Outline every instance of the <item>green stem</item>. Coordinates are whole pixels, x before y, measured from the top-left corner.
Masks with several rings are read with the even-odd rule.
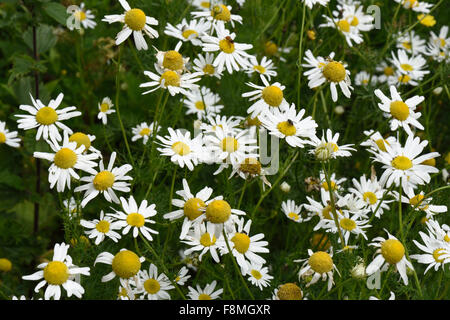
[[[243,189],[242,187],[242,191],[238,202],[237,209],[241,209],[240,208],[243,198],[243,196],[245,192],[245,190],[247,186],[247,179],[245,179]]]
[[[300,98],[301,78],[301,74],[302,68],[301,64],[302,58],[302,50],[304,26],[305,22],[306,3],[304,0],[303,5],[301,27],[299,37],[298,62],[297,60],[298,65],[297,86],[297,107],[301,106],[300,105]]]

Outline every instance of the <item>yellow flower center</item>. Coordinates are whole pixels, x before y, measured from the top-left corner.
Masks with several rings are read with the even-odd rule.
[[[201,300],[211,300],[211,296],[207,294],[203,293],[200,294],[198,299]]]
[[[283,97],[283,92],[279,87],[275,86],[266,86],[262,91],[262,97],[263,99],[269,106],[274,107],[279,107],[283,100],[284,96]]]
[[[340,31],[341,30],[343,32],[349,32],[350,30],[350,24],[347,20],[341,19],[343,20],[338,21],[337,25]]]
[[[398,81],[402,83],[408,83],[411,79],[412,78],[408,75],[401,75],[398,77]]]
[[[312,247],[315,248],[322,250],[327,250],[331,247],[331,243],[327,235],[325,234],[319,233],[315,233],[310,240],[311,244]]]
[[[9,272],[12,268],[12,264],[10,260],[5,258],[0,258],[0,271],[5,272]]]
[[[179,86],[180,84],[180,78],[179,74],[171,70],[167,70],[161,75],[160,79],[160,83],[162,83],[164,80],[164,85],[165,87],[170,86]]]
[[[160,291],[160,286],[159,282],[155,279],[147,279],[144,283],[144,287],[146,291],[150,294],[155,294]]]
[[[394,75],[394,69],[392,67],[388,66],[384,68],[384,71],[383,71],[386,76],[390,76]]]
[[[266,68],[260,65],[255,65],[257,66],[253,66],[253,69],[262,74],[264,74],[266,72]]]
[[[333,261],[331,257],[327,252],[321,251],[317,251],[311,255],[308,261],[309,264],[312,269],[316,272],[321,274],[326,273],[332,270],[333,266]]]
[[[184,63],[182,55],[178,52],[174,50],[169,50],[171,51],[167,51],[164,55],[163,62],[162,64],[164,68],[171,70],[179,70],[183,69]]]
[[[376,195],[372,192],[368,191],[363,194],[363,200],[366,202],[372,204],[370,205],[374,205],[377,201],[378,200]]]
[[[66,282],[69,276],[69,274],[67,266],[63,262],[57,261],[53,261],[49,263],[48,263],[46,267],[44,269],[44,279],[51,285],[60,285]]]
[[[391,162],[392,166],[397,169],[400,170],[406,170],[410,169],[413,165],[411,160],[407,157],[403,156],[396,156]]]
[[[410,41],[406,41],[402,42],[402,45],[405,49],[410,50],[411,50],[412,46]]]
[[[129,213],[126,220],[129,225],[132,226],[140,228],[140,227],[144,226],[145,222],[145,219],[143,215],[139,213]]]
[[[213,223],[222,223],[226,222],[229,218],[231,214],[231,208],[227,201],[221,200],[213,200],[207,207],[205,212],[207,220],[208,220]]]
[[[112,268],[115,274],[121,278],[126,279],[130,278],[137,274],[141,267],[141,263],[139,258],[134,252],[127,250],[123,250],[116,254],[113,259],[112,264]]]
[[[180,141],[173,143],[172,147],[171,147],[174,152],[179,155],[184,156],[190,153],[191,152],[190,147],[185,143]]]
[[[85,151],[89,149],[91,146],[91,142],[89,138],[86,134],[80,132],[76,132],[69,137],[69,141],[72,142],[76,142],[77,144],[77,148],[78,148],[82,145],[86,146],[85,147]]]
[[[209,8],[210,6],[210,2],[206,1],[202,1],[200,4],[201,7],[205,8]]]
[[[233,53],[235,50],[234,42],[229,38],[228,37],[219,41],[219,49],[226,53],[229,54]]]
[[[109,110],[110,107],[108,103],[102,103],[100,106],[101,113],[102,111],[103,113]]]
[[[417,17],[421,24],[426,25],[424,26],[430,27],[434,26],[436,23],[436,21],[433,16],[426,14],[428,15],[422,14],[421,14]]]
[[[429,207],[429,205],[425,204],[426,205],[421,205],[424,199],[424,195],[420,194],[417,194],[409,200],[410,204],[415,207],[419,207],[419,209],[424,210],[428,209]]]
[[[115,180],[115,176],[109,171],[104,170],[96,174],[96,175],[93,180],[93,184],[95,189],[100,191],[104,191],[113,186]]]
[[[415,0],[404,0],[403,3],[404,6],[410,8],[412,8],[419,5],[419,1]]]
[[[251,175],[259,175],[261,172],[261,163],[255,158],[246,158],[240,165],[240,166],[239,170],[244,173],[247,173]]]
[[[203,72],[206,74],[213,75],[215,71],[215,68],[210,64],[206,64],[203,69]]]
[[[100,232],[101,233],[108,233],[110,228],[110,224],[109,222],[105,220],[100,220],[96,225],[96,230]]]
[[[356,228],[356,224],[354,220],[347,218],[342,218],[340,221],[340,226],[344,229],[348,231],[351,231]]]
[[[222,5],[215,5],[212,10],[211,12],[211,16],[215,19],[217,20],[221,20],[226,22],[230,21],[231,17],[231,13],[230,12],[226,6],[221,4]]]
[[[444,237],[444,241],[447,241],[445,242],[450,243],[450,237],[446,234]]]
[[[251,274],[255,279],[260,280],[262,278],[262,274],[257,270],[253,269],[251,270]]]
[[[140,132],[139,134],[142,136],[146,136],[150,135],[151,131],[150,128],[143,128]]]
[[[201,110],[205,110],[205,103],[204,105],[203,101],[198,101],[194,103],[196,104],[195,105],[196,109]]]
[[[392,116],[396,119],[400,121],[405,121],[408,117],[410,112],[407,104],[401,101],[392,101],[390,105],[390,112]]]
[[[264,48],[266,55],[271,56],[276,54],[278,50],[278,48],[276,44],[275,43],[271,41],[267,41],[264,45]]]
[[[332,207],[329,205],[328,205],[322,209],[322,213],[323,219],[333,220],[331,213],[332,211]]]
[[[62,148],[55,154],[54,158],[54,162],[56,166],[62,169],[66,169],[71,168],[75,165],[77,161],[77,157],[76,153],[72,150],[68,148]]]
[[[200,244],[205,247],[208,247],[214,245],[217,239],[216,238],[213,234],[211,238],[211,235],[207,232],[203,234],[200,239]]]
[[[350,24],[352,26],[357,26],[359,23],[359,19],[355,16],[353,16],[353,18]]]
[[[404,70],[409,72],[414,70],[413,66],[412,66],[409,64],[401,64],[400,67]]]
[[[0,132],[0,143],[2,143],[2,144],[6,142],[6,135],[2,132]]]
[[[225,152],[232,153],[238,150],[239,146],[238,140],[233,137],[228,136],[223,139],[222,140],[222,150]]]
[[[76,12],[75,13],[74,15],[77,20],[82,21],[86,19],[86,13],[84,11],[80,10]]]
[[[246,234],[242,233],[236,233],[231,240],[234,244],[234,247],[239,253],[244,254],[249,249],[250,243],[250,239]]]
[[[342,63],[335,61],[330,61],[323,69],[323,74],[325,78],[329,81],[334,82],[339,82],[344,80],[346,75],[346,70]]]
[[[307,35],[310,40],[314,40],[316,39],[316,35],[315,31],[311,30],[308,30],[307,33]]]
[[[288,283],[281,285],[278,290],[277,295],[280,300],[301,300],[303,296],[301,290],[296,284],[292,283]]]
[[[183,208],[184,212],[184,214],[190,221],[194,220],[202,214],[203,212],[201,209],[205,208],[205,204],[202,199],[196,198],[191,198],[186,201]]]
[[[434,158],[426,160],[421,163],[422,165],[426,165],[435,167],[436,165],[436,160],[437,159]]]
[[[298,214],[293,212],[289,212],[288,217],[291,219],[296,221],[299,220],[299,216]]]
[[[386,143],[387,144],[389,143],[385,140],[383,139],[379,139],[375,141],[375,142],[380,150],[384,151],[385,152],[387,151],[386,147]]]
[[[35,117],[37,122],[42,125],[50,125],[54,123],[58,120],[58,116],[56,112],[53,108],[47,106],[38,110],[38,111]]]
[[[191,29],[187,29],[182,32],[182,36],[186,39],[189,39],[191,35],[193,35],[195,36],[191,38],[195,38],[198,37],[198,32],[194,30]]]
[[[329,187],[327,181],[325,181],[322,183],[322,187],[327,191],[329,191]],[[333,181],[331,181],[331,188],[334,192],[336,190],[336,186],[337,187],[335,182]]]
[[[131,9],[125,13],[125,23],[128,27],[134,31],[139,31],[143,29],[144,29],[146,22],[146,17],[144,12],[140,9]]]
[[[280,132],[286,136],[290,136],[295,135],[296,131],[296,129],[292,122],[293,121],[287,120],[289,121],[286,121],[278,123],[277,128]]]
[[[440,256],[445,254],[445,250],[443,248],[439,248],[433,251],[433,257],[437,263],[441,263],[445,261],[444,260],[443,258],[439,258]]]
[[[441,47],[445,47],[446,43],[446,39],[442,38],[439,38],[439,42]]]
[[[404,247],[400,241],[395,239],[389,239],[385,241],[384,241],[381,246],[381,253],[384,258],[387,262],[391,264],[395,264],[397,263],[403,258],[405,251]]]

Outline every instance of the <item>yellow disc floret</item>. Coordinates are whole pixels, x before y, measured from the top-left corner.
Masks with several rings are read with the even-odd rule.
[[[72,168],[76,163],[77,161],[77,157],[76,153],[72,150],[68,148],[62,148],[55,154],[54,159],[54,164],[58,167],[64,169]]]
[[[5,272],[9,272],[12,268],[12,264],[10,260],[5,258],[0,258],[0,271]]]
[[[260,280],[262,278],[262,274],[257,270],[256,269],[252,269],[250,273],[251,273],[251,274],[255,279]]]
[[[255,158],[246,158],[240,165],[239,170],[244,173],[249,174],[253,176],[255,175],[259,175],[261,172],[261,163]]]
[[[287,283],[282,285],[278,288],[277,295],[280,300],[301,300],[303,296],[301,289],[294,283]]]
[[[143,215],[139,213],[131,213],[127,215],[126,222],[131,226],[140,228],[140,227],[144,226],[145,222],[145,219]]]
[[[35,117],[37,122],[42,125],[50,125],[54,123],[58,120],[58,115],[54,109],[50,107],[46,106],[38,110]]]
[[[381,253],[384,258],[387,262],[391,264],[395,264],[399,262],[403,257],[405,253],[405,250],[403,245],[399,240],[393,239],[389,239],[385,241],[384,241],[381,246]]]
[[[161,75],[160,80],[161,85],[164,80],[164,87],[171,86],[180,86],[180,77],[178,73],[174,71],[170,70],[167,70]]]
[[[179,141],[177,142],[176,142],[172,145],[172,149],[175,153],[179,155],[184,156],[190,153],[191,152],[190,148],[186,143]]]
[[[238,150],[239,146],[238,140],[233,137],[228,136],[223,139],[222,140],[222,150],[225,152],[232,153]]]
[[[234,52],[235,50],[234,42],[233,41],[230,37],[226,37],[226,38],[219,41],[219,46],[220,50],[228,54],[230,54]]]
[[[260,65],[255,65],[254,67],[253,65],[253,69],[258,72],[262,74],[264,74],[266,72],[266,68]]]
[[[321,251],[317,251],[311,255],[308,261],[309,264],[312,269],[316,272],[320,274],[326,273],[332,270],[333,266],[333,261],[331,257],[327,252]]]
[[[192,221],[194,220],[204,212],[200,209],[202,209],[206,207],[204,201],[199,198],[191,198],[186,201],[183,208],[184,212],[184,214],[188,219]]]
[[[205,74],[212,75],[215,73],[215,68],[211,64],[207,64],[203,67],[203,71]]]
[[[104,220],[100,220],[96,225],[95,229],[101,233],[108,233],[110,229],[110,223],[108,221]]]
[[[150,294],[155,294],[160,291],[160,283],[155,279],[154,279],[150,278],[152,279],[147,279],[144,283],[144,287],[147,293],[148,292]]]
[[[337,22],[338,29],[342,31],[343,32],[349,32],[350,30],[350,24],[347,20],[343,19]]]
[[[356,228],[356,224],[355,221],[349,218],[342,218],[339,222],[340,226],[344,229],[348,231],[351,231]]]
[[[437,263],[441,263],[444,262],[445,259],[443,258],[438,258],[441,256],[445,254],[446,253],[444,249],[443,248],[439,248],[435,250],[434,249],[432,256],[433,254],[433,257]]]
[[[144,29],[146,22],[146,18],[145,13],[140,9],[135,9],[137,8],[129,10],[125,13],[125,17],[124,19],[127,26],[134,31],[139,31]]]
[[[234,244],[234,248],[240,253],[243,254],[248,251],[250,244],[250,238],[244,233],[236,233],[231,239],[231,240]]]
[[[210,295],[203,293],[201,293],[198,298],[200,300],[210,300],[212,299]]]
[[[377,201],[378,200],[376,194],[372,192],[368,191],[363,194],[363,200],[366,202],[371,203],[369,204],[374,205]]]
[[[44,269],[44,275],[43,273],[44,278],[47,282],[48,283],[52,285],[60,285],[66,282],[69,276],[69,274],[67,266],[63,262],[57,261],[53,261],[49,263],[48,263],[46,267]]]
[[[231,14],[229,10],[225,5],[221,4],[222,5],[215,5],[212,10],[211,13],[211,15],[214,19],[219,20],[226,21],[224,22],[230,21],[231,17]]]
[[[139,134],[142,136],[146,136],[150,135],[151,131],[150,128],[143,128],[140,132]]]
[[[171,51],[167,51],[164,55],[163,62],[162,64],[164,68],[171,70],[179,70],[183,69],[184,65],[184,63],[182,55],[178,52],[174,50],[169,50]]]
[[[189,39],[193,34],[194,36],[192,38],[198,37],[198,32],[194,30],[190,29],[187,29],[182,32],[182,36],[186,39]]]
[[[213,234],[211,238],[211,236],[210,234],[206,232],[200,238],[200,244],[205,247],[208,247],[214,245],[217,239],[216,238]]]
[[[205,110],[205,103],[204,105],[203,101],[199,101],[195,102],[195,108],[199,110]]]
[[[406,170],[410,169],[413,165],[412,161],[407,157],[405,156],[396,156],[391,162],[391,163],[393,167],[399,170]]]
[[[275,86],[266,86],[262,91],[262,97],[263,99],[269,106],[274,107],[279,107],[283,100],[284,96],[283,97],[283,92],[279,87]]]
[[[231,208],[229,204],[224,200],[213,200],[207,207],[205,212],[207,220],[213,223],[222,223],[226,222],[229,218],[231,214]]]
[[[3,144],[6,142],[6,135],[2,132],[0,132],[0,143]]]
[[[290,136],[295,135],[295,134],[297,130],[292,121],[288,120],[289,121],[284,121],[277,124],[277,128],[280,132],[286,136]]]
[[[93,184],[95,189],[100,191],[104,191],[113,186],[115,180],[115,176],[109,171],[102,171],[98,173],[97,173],[93,180]]]
[[[115,274],[121,278],[127,279],[136,275],[141,267],[141,263],[139,258],[134,252],[127,250],[123,250],[116,254],[113,259],[112,264],[112,268]]]
[[[329,81],[338,83],[339,82],[344,80],[346,76],[346,70],[342,63],[336,61],[332,61],[328,63],[327,63],[325,67],[323,69],[323,74],[325,78]]]
[[[91,140],[90,140],[88,135],[85,134],[80,132],[75,132],[77,133],[73,133],[69,138],[69,141],[72,142],[76,142],[77,144],[77,148],[78,148],[82,145],[86,146],[85,147],[85,151],[89,149],[91,146]]]

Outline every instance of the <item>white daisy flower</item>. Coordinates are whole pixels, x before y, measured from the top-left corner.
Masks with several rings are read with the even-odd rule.
[[[398,81],[395,77],[395,71],[394,66],[390,62],[389,65],[386,61],[382,61],[380,64],[375,67],[375,71],[382,73],[382,74],[377,75],[377,81],[380,83],[385,83],[392,84]]]
[[[190,12],[194,18],[204,18],[211,22],[216,29],[221,27],[224,28],[225,23],[230,23],[233,28],[235,27],[235,22],[242,23],[242,17],[238,15],[231,13],[232,8],[229,4],[228,6],[219,3],[217,4],[212,3],[212,8],[210,5],[210,10],[196,11]]]
[[[191,279],[191,275],[188,275],[189,270],[188,269],[186,266],[183,266],[179,271],[176,278],[174,280],[177,284],[178,285],[183,286],[190,277]]]
[[[391,61],[395,67],[397,71],[399,71],[405,77],[401,81],[405,83],[407,79],[421,81],[425,75],[431,72],[428,70],[423,70],[426,66],[426,61],[424,57],[419,54],[408,57],[406,51],[402,49],[397,49],[397,57],[392,51],[392,59]]]
[[[124,24],[122,30],[116,35],[116,45],[119,45],[127,39],[133,34],[133,37],[137,50],[147,50],[148,46],[144,37],[145,34],[151,38],[158,38],[159,35],[157,31],[149,26],[154,25],[158,25],[158,22],[155,18],[147,16],[145,14],[141,9],[135,8],[132,9],[126,0],[118,0],[125,11],[123,14],[107,15],[102,19],[102,21],[110,23],[120,22]]]
[[[408,53],[412,55],[416,55],[421,53],[425,53],[426,46],[426,42],[423,38],[422,40],[419,35],[415,34],[414,30],[411,30],[408,34],[404,34],[401,32],[398,33],[397,38],[397,48],[405,50]]]
[[[206,35],[202,37],[203,45],[203,51],[208,52],[220,51],[213,62],[213,66],[217,68],[217,72],[220,73],[226,68],[231,75],[234,71],[239,71],[248,67],[249,64],[248,59],[252,56],[244,51],[253,48],[253,45],[249,44],[238,43],[234,41],[236,35],[225,28],[223,24],[218,24],[216,29],[217,37]]]
[[[201,74],[200,72],[188,73],[178,74],[180,73],[170,70],[163,71],[155,63],[155,67],[160,75],[154,73],[150,71],[144,71],[144,74],[152,80],[149,82],[141,83],[140,86],[141,88],[154,87],[149,90],[142,93],[143,95],[155,91],[160,88],[169,90],[169,93],[173,96],[180,93],[186,95],[188,91],[199,87],[194,83],[201,80],[200,76]]]
[[[351,15],[347,19],[342,16],[340,11],[335,11],[334,9],[333,13],[333,19],[327,15],[322,15],[323,19],[324,17],[327,23],[320,24],[319,27],[326,27],[337,28],[339,32],[343,34],[347,43],[349,47],[353,46],[353,41],[355,44],[359,44],[363,42],[363,38],[358,27],[353,24],[354,19]]]
[[[77,144],[77,148],[78,148],[82,145],[86,146],[85,147],[84,153],[90,152],[99,154],[99,157],[102,157],[101,152],[92,145],[92,143],[96,138],[96,136],[79,132],[75,132],[69,136],[69,141],[72,142],[76,142]]]
[[[328,160],[329,158],[346,157],[352,156],[350,151],[356,151],[356,149],[349,147],[354,144],[338,145],[339,133],[335,133],[333,136],[331,129],[327,129],[326,136],[324,132],[321,139],[316,136],[312,136],[310,144],[314,146],[314,149],[309,152],[314,155],[320,160]]]
[[[112,271],[106,275],[102,277],[101,282],[107,282],[115,278],[116,276],[119,277],[123,286],[128,287],[129,285],[129,281],[134,279],[138,282],[138,278],[136,276],[140,270],[141,264],[145,261],[145,257],[140,257],[132,251],[122,248],[115,256],[108,252],[103,252],[98,255],[95,260],[94,265],[98,263],[102,263],[111,265]]]
[[[406,196],[401,195],[401,201],[410,205],[414,208],[415,211],[422,211],[426,214],[426,218],[429,218],[440,213],[447,212],[447,206],[443,205],[435,205],[431,204],[432,198],[424,198],[425,195],[423,191],[417,194],[411,189],[405,191]]]
[[[252,55],[249,59],[249,65],[247,70],[246,71],[247,74],[251,75],[255,73],[259,74],[265,77],[269,80],[273,77],[277,77],[277,73],[275,70],[276,68],[272,60],[264,56],[261,59],[259,63],[257,57],[253,56]]]
[[[220,128],[226,132],[232,132],[237,134],[243,130],[238,127],[244,119],[243,117],[235,116],[226,116],[216,115],[215,117],[211,116],[206,117],[207,122],[202,122],[200,128],[204,133],[205,135],[214,134],[217,129]]]
[[[450,228],[449,226],[445,224],[441,225],[436,221],[432,219],[428,219],[426,222],[427,230],[428,228],[429,235],[438,240],[441,241],[445,242],[450,245]]]
[[[386,146],[386,152],[381,151],[375,154],[374,161],[382,163],[384,171],[380,179],[380,184],[386,187],[390,187],[393,183],[397,186],[401,185],[405,193],[411,188],[414,189],[418,184],[422,185],[430,182],[431,178],[429,173],[436,173],[440,171],[432,166],[421,164],[426,160],[432,159],[440,155],[436,152],[429,153],[419,156],[428,143],[426,140],[420,142],[420,138],[409,135],[404,147],[400,145]]]
[[[111,239],[117,243],[121,237],[119,233],[118,233],[113,230],[120,230],[121,226],[110,216],[104,214],[103,210],[101,210],[100,217],[99,219],[94,219],[90,221],[83,219],[80,220],[80,224],[85,228],[90,229],[85,231],[85,233],[90,239],[95,238],[95,245],[99,244],[107,237]]]
[[[147,240],[152,241],[153,239],[151,233],[158,234],[159,232],[152,229],[144,225],[147,224],[153,224],[156,222],[148,218],[155,216],[158,213],[155,209],[155,204],[148,205],[147,200],[143,200],[139,206],[139,208],[133,196],[131,195],[127,201],[123,196],[120,199],[122,206],[123,212],[114,209],[115,213],[111,213],[110,215],[115,218],[118,219],[117,223],[122,228],[122,235],[126,235],[132,228],[133,236],[135,239],[140,232]]]
[[[407,267],[410,269],[414,270],[413,266],[406,258],[404,245],[395,237],[386,230],[389,239],[385,239],[381,237],[377,237],[372,240],[374,241],[368,245],[380,248],[376,253],[378,254],[371,263],[367,266],[366,271],[367,275],[370,275],[378,271],[384,271],[383,265],[394,265],[398,271],[405,285],[408,285],[408,279],[406,271]]]
[[[419,241],[413,240],[413,241],[417,247],[425,253],[423,254],[415,254],[410,256],[410,258],[414,259],[423,264],[428,264],[427,268],[425,269],[424,274],[433,267],[436,272],[441,266],[443,270],[445,265],[450,262],[450,244],[444,241],[440,241],[431,237],[420,231],[419,230],[419,234],[423,241],[423,245],[418,242]]]
[[[304,204],[304,208],[313,214],[319,216],[321,220],[333,220],[333,215],[331,203],[329,200],[329,193],[321,189],[321,202],[316,201],[310,197],[308,196],[306,197],[309,203],[310,204]],[[336,212],[338,216],[342,214],[341,210],[336,210]]]
[[[269,275],[268,271],[269,273],[268,267],[264,266],[261,264],[257,264],[252,262],[249,269],[247,274],[248,276],[248,281],[250,281],[253,285],[257,286],[261,290],[263,290],[263,287],[267,287],[270,285],[270,281],[274,278],[273,276]]]
[[[140,299],[157,300],[169,300],[171,299],[170,295],[168,291],[174,288],[169,279],[163,272],[158,275],[158,271],[156,266],[151,262],[148,272],[145,270],[139,270],[137,277],[139,278],[138,283],[141,284],[134,289],[135,294],[141,294]]]
[[[273,111],[265,111],[258,117],[264,127],[268,130],[270,134],[282,139],[285,139],[290,146],[295,147],[303,148],[305,144],[308,144],[308,140],[316,134],[317,123],[313,120],[311,116],[302,119],[306,111],[302,108],[297,114],[296,106],[292,103],[290,107],[277,108],[273,108]]]
[[[430,35],[426,50],[425,50],[424,54],[431,56],[435,60],[439,62],[445,61],[448,62],[450,61],[450,37],[448,37],[448,30],[449,30],[448,26],[442,26],[440,30],[439,35],[437,35],[432,31],[430,31]]]
[[[78,22],[82,24],[83,28],[87,29],[90,28],[94,29],[97,24],[94,20],[95,16],[96,15],[93,15],[91,10],[85,8],[85,5],[83,1],[80,5],[79,10],[76,10],[73,14],[73,15],[77,22]],[[70,30],[74,30],[74,26],[73,24],[69,24],[67,25]]]
[[[213,76],[219,79],[222,77],[222,71],[218,72],[218,68],[213,65],[215,59],[215,55],[212,53],[205,52],[205,56],[204,57],[201,53],[196,56],[198,57],[194,59],[193,62],[194,65],[191,67],[195,70],[194,71],[198,72],[203,76]]]
[[[342,189],[342,184],[348,179],[344,177],[339,179],[336,178],[336,173],[332,173],[329,177],[331,188],[332,191],[336,192],[340,192]],[[328,185],[325,174],[323,170],[320,170],[319,175],[319,179],[320,187],[324,189],[328,193],[330,188]]]
[[[359,144],[362,146],[368,147],[372,152],[378,152],[379,150],[384,151],[386,151],[386,147],[384,146],[389,145],[398,144],[398,142],[396,138],[391,136],[385,137],[382,136],[380,132],[371,129],[363,132],[368,138],[367,140]]]
[[[298,223],[305,222],[311,220],[312,216],[302,213],[303,205],[304,204],[296,205],[294,200],[290,200],[284,201],[282,202],[281,207],[281,208],[283,212],[286,216],[287,218]]]
[[[255,157],[246,157],[241,163],[234,166],[229,178],[230,179],[237,173],[242,179],[247,180],[252,179],[256,177],[260,177],[263,182],[263,190],[265,190],[265,185],[271,187],[271,183],[266,179],[267,172],[262,166],[259,160]],[[225,169],[225,166],[221,167]]]
[[[214,300],[220,298],[220,296],[223,292],[222,288],[215,291],[214,291],[218,282],[215,280],[210,283],[206,285],[204,289],[203,289],[197,284],[195,290],[194,288],[190,286],[188,287],[189,291],[188,296],[191,300]]]
[[[214,93],[207,87],[202,86],[199,90],[197,89],[190,91],[186,94],[186,99],[184,99],[184,105],[189,109],[186,111],[186,115],[192,114],[196,114],[198,120],[205,119],[207,115],[213,117],[214,117],[225,107],[219,103],[220,99],[221,99],[219,95]]]
[[[434,5],[423,1],[413,0],[395,0],[395,2],[399,3],[406,9],[411,9],[416,12],[421,12],[426,13],[430,12],[430,8]]]
[[[363,32],[367,32],[374,29],[374,16],[369,14],[365,14],[365,8],[359,3],[341,3],[337,5],[336,16],[339,16],[340,11],[342,14],[342,19],[338,23],[338,27],[343,28],[341,29],[346,29],[347,26],[343,20],[347,21],[351,27],[355,27],[358,31]]]
[[[376,75],[372,75],[366,71],[359,71],[355,76],[355,85],[360,86],[366,86],[370,84],[372,86],[376,85],[377,81],[377,77]]]
[[[311,8],[316,4],[318,4],[322,6],[327,6],[330,0],[300,0],[305,3],[306,7],[307,5],[309,9],[313,9]]]
[[[20,147],[20,143],[21,139],[17,137],[19,136],[17,131],[12,131],[10,132],[6,127],[6,122],[0,121],[0,145],[5,144],[11,147],[18,148]]]
[[[42,137],[46,140],[50,139],[51,140],[61,141],[62,138],[58,129],[62,129],[72,135],[72,130],[61,122],[62,121],[81,115],[80,111],[73,111],[77,108],[73,106],[57,110],[61,103],[64,96],[61,92],[54,101],[52,98],[46,107],[39,99],[34,99],[30,93],[30,96],[33,106],[27,105],[20,105],[19,108],[29,113],[29,115],[17,115],[15,116],[21,119],[17,120],[18,123],[18,128],[26,130],[37,128],[36,140],[38,140]]]
[[[222,200],[222,196],[215,197],[210,199],[213,189],[209,187],[205,187],[195,194],[192,194],[186,179],[182,179],[183,189],[175,192],[178,195],[183,199],[172,199],[172,204],[180,209],[164,214],[163,217],[172,221],[184,217],[179,239],[184,239],[191,228],[196,218],[203,214],[206,207],[210,202],[217,199]]]
[[[85,191],[83,199],[81,203],[82,207],[85,207],[87,203],[101,193],[103,193],[105,199],[109,202],[119,203],[119,200],[114,191],[114,190],[127,193],[130,192],[130,183],[125,182],[134,179],[126,174],[132,169],[132,165],[127,164],[113,168],[116,157],[116,152],[112,152],[109,162],[108,167],[105,169],[103,162],[103,158],[99,163],[99,171],[93,170],[92,175],[83,177],[79,180],[88,183],[77,187],[73,191],[78,192]]]
[[[390,86],[390,90],[391,98],[386,97],[381,90],[377,89],[374,92],[377,97],[382,101],[378,104],[379,108],[384,112],[384,116],[390,119],[390,127],[393,132],[401,126],[409,136],[412,133],[410,126],[413,126],[421,130],[424,130],[424,128],[417,119],[421,116],[421,112],[415,112],[416,107],[426,99],[422,96],[415,96],[403,101],[395,86]]]
[[[181,40],[185,42],[190,42],[197,47],[202,45],[201,37],[209,31],[211,27],[211,23],[203,19],[196,20],[196,19],[191,20],[188,22],[184,17],[181,22],[175,26],[167,22],[164,33],[167,35],[174,37]]]
[[[105,126],[107,123],[107,116],[112,113],[113,113],[117,112],[113,109],[112,109],[114,105],[109,97],[104,97],[102,100],[102,102],[98,104],[99,113],[98,114],[97,118],[102,120],[102,122]]]
[[[64,212],[66,212],[71,219],[77,217],[81,212],[81,208],[79,208],[77,202],[74,197],[70,197],[70,199],[64,200],[63,199]]]
[[[340,274],[334,263],[332,258],[333,256],[333,252],[318,251],[314,252],[310,249],[308,249],[309,259],[302,259],[294,260],[294,262],[304,262],[298,274],[299,280],[300,280],[303,274],[313,271],[311,280],[306,284],[306,288],[315,283],[319,280],[326,281],[328,278],[328,283],[327,287],[329,292],[334,284],[333,275],[335,269]]]
[[[70,297],[74,295],[80,299],[86,290],[76,281],[74,281],[75,276],[82,274],[88,276],[90,275],[90,267],[78,267],[72,263],[72,258],[67,253],[70,245],[63,243],[60,244],[55,244],[53,252],[53,257],[52,261],[42,263],[36,268],[43,269],[33,274],[21,277],[25,280],[41,280],[33,290],[38,293],[40,289],[47,284],[48,285],[45,291],[44,298],[46,301],[52,298],[55,300],[59,300],[61,296],[61,285],[67,292],[67,296]]]
[[[176,72],[180,74],[187,70],[185,66],[189,61],[189,57],[185,59],[179,51],[183,43],[182,41],[179,41],[173,50],[163,51],[158,50],[155,46],[154,48],[157,52],[155,55],[157,60],[156,66],[159,73],[163,73],[164,71],[171,70]]]
[[[64,130],[64,136],[62,145],[57,144],[56,142],[47,141],[54,153],[40,152],[34,152],[33,155],[36,158],[45,159],[52,162],[49,171],[48,179],[51,190],[56,184],[58,192],[64,192],[66,185],[70,189],[72,177],[73,178],[80,181],[80,177],[76,171],[77,169],[92,174],[96,173],[95,168],[98,164],[92,161],[98,158],[99,154],[96,153],[84,154],[85,146],[83,145],[77,148],[77,142],[69,142],[68,132]]]
[[[185,165],[191,172],[195,166],[202,162],[205,155],[203,153],[203,136],[200,134],[193,138],[190,137],[190,132],[188,131],[183,132],[179,129],[175,130],[168,128],[169,135],[164,137],[158,135],[157,137],[161,142],[162,148],[156,148],[163,156],[169,156],[172,162],[179,165],[183,169]]]
[[[183,242],[191,247],[184,251],[185,256],[191,254],[192,252],[201,251],[199,255],[199,261],[201,261],[204,254],[208,252],[212,255],[211,256],[216,263],[220,263],[219,253],[223,252],[225,244],[222,235],[218,238],[214,235],[215,229],[214,225],[205,223],[197,223],[193,226],[193,230],[186,235],[181,242]]]
[[[280,109],[289,108],[289,105],[284,97],[283,91],[286,87],[277,82],[271,84],[267,81],[265,77],[261,76],[260,77],[264,85],[264,86],[257,85],[250,82],[246,83],[249,86],[257,90],[255,90],[243,93],[241,97],[248,97],[250,101],[258,100],[247,109],[247,113],[253,118],[257,116],[266,112],[272,112],[272,110],[277,108]]]
[[[142,139],[143,144],[145,145],[151,135],[158,132],[161,128],[160,126],[155,130],[154,131],[155,124],[153,121],[149,126],[146,121],[141,123],[136,126],[136,127],[132,128],[132,132],[133,136],[131,140],[134,142],[140,139]]]
[[[350,71],[346,69],[347,65],[345,63],[336,61],[333,60],[334,52],[330,53],[329,57],[325,59],[321,57],[314,57],[310,49],[305,52],[305,59],[308,63],[301,66],[311,69],[303,73],[309,79],[308,86],[311,88],[316,88],[327,82],[330,82],[330,88],[333,102],[336,102],[338,95],[336,87],[338,84],[344,94],[348,99],[351,95],[351,91],[349,91],[354,89],[351,85],[350,75]]]

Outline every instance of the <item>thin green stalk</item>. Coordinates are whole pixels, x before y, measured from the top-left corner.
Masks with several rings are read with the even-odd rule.
[[[400,182],[398,193],[399,193],[398,198],[398,212],[399,226],[400,236],[402,240],[402,242],[404,242],[403,233],[403,229],[402,212],[402,203],[401,199],[402,193],[402,186]]]
[[[320,94],[323,110],[326,117],[327,122],[330,129],[332,128],[330,119],[328,113],[325,97],[324,98],[323,90],[319,89],[320,90]]]
[[[305,20],[306,4],[305,0],[303,3],[302,10],[302,14],[301,27],[299,37],[298,61],[297,62],[298,66],[297,85],[297,107],[300,106],[300,98],[301,80],[301,76],[302,66],[301,68],[302,54],[303,35]]]
[[[244,180],[244,185],[242,189],[242,192],[241,192],[237,207],[237,209],[240,209],[241,203],[242,202],[246,187],[247,187],[247,183],[248,183],[247,179]]]

